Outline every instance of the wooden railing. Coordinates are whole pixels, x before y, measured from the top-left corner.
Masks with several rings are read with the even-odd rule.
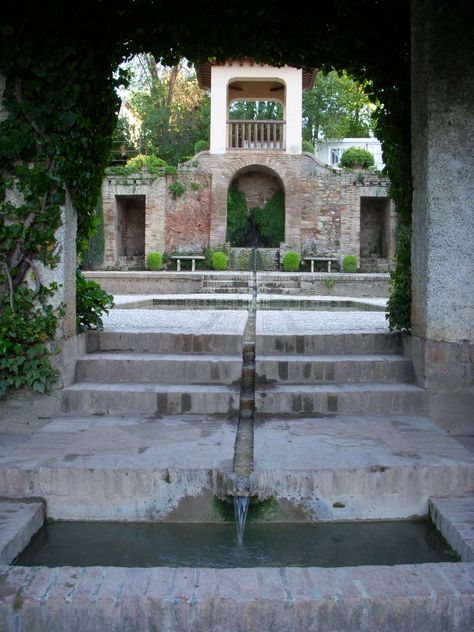
[[[227,145],[228,149],[268,149],[285,150],[285,120],[261,120],[257,121],[241,120],[229,120],[227,124]]]

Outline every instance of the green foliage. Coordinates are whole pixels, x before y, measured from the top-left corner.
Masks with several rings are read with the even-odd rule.
[[[227,257],[224,252],[218,251],[217,251],[212,254],[212,269],[221,271],[227,269]]]
[[[210,104],[209,97],[199,86],[194,72],[187,68],[184,59],[179,59],[170,66],[164,66],[150,53],[140,53],[138,57],[139,62],[132,71],[135,88],[127,95],[127,103],[140,121],[138,141],[134,144],[142,153],[158,155],[170,164],[175,165],[183,161],[184,156],[194,155],[195,143],[202,139],[205,143],[209,136]],[[139,79],[138,74],[142,75]]]
[[[259,237],[259,244],[265,247],[278,247],[284,239],[285,217],[284,200],[285,202],[283,190],[277,190],[267,202],[263,208],[252,208],[250,217],[254,224],[257,233]]]
[[[309,142],[311,141],[303,140],[302,145],[302,151],[314,154],[315,149],[313,143]]]
[[[193,181],[190,186],[192,191],[197,191],[201,188],[201,184],[199,182]]]
[[[325,280],[325,286],[330,290],[333,288],[336,282],[333,278],[329,278]]]
[[[91,329],[102,329],[103,325],[102,316],[104,313],[108,313],[113,306],[113,296],[107,293],[99,284],[94,281],[86,279],[78,269],[76,275],[76,328],[78,333]]]
[[[249,229],[249,213],[245,196],[237,187],[230,185],[227,197],[227,230],[226,241],[230,242],[232,246],[237,246],[246,245],[246,242]]]
[[[146,266],[148,270],[156,271],[160,271],[163,266],[163,258],[160,252],[150,252],[147,257],[146,264],[148,265]]]
[[[119,165],[108,167],[106,171],[112,175],[120,175],[127,176],[139,173],[143,171],[155,175],[163,176],[169,173],[176,173],[175,167],[167,165],[165,161],[153,154],[147,155],[140,154],[129,159],[125,165]]]
[[[344,151],[341,157],[340,164],[342,167],[349,168],[353,168],[359,165],[365,168],[370,167],[374,165],[374,158],[371,152],[363,148],[355,147],[350,147]]]
[[[301,259],[300,254],[296,252],[287,252],[283,258],[283,267],[284,271],[289,272],[295,272],[299,270],[300,263]]]
[[[391,272],[390,285],[390,293],[388,301],[389,326],[390,330],[396,330],[406,332],[411,332],[411,267],[410,262],[411,226],[400,222],[397,228],[397,256],[395,269]]]
[[[165,167],[167,166],[165,161],[155,155],[145,155],[141,154],[131,158],[127,161],[126,166],[132,170],[132,172],[136,172],[141,170],[145,170],[151,173],[157,174]]]
[[[3,294],[0,299],[2,311],[0,322],[0,397],[6,395],[10,390],[27,387],[37,392],[43,393],[49,390],[57,379],[58,371],[51,365],[51,359],[55,346],[47,343],[54,340],[59,317],[63,314],[62,307],[55,309],[47,302],[58,286],[52,285],[48,288],[42,286],[38,293],[24,285],[15,288],[13,295]]]
[[[88,245],[82,256],[81,269],[94,270],[103,263],[105,244],[104,233],[104,223],[102,203],[102,199],[100,197],[96,204],[94,220],[94,231],[89,240]]]
[[[168,188],[169,191],[172,195],[174,199],[175,199],[183,195],[186,189],[185,184],[179,181],[174,181],[176,182],[171,183]]]
[[[368,80],[357,81],[345,71],[338,72],[333,70],[327,73],[319,72],[313,88],[303,93],[303,138],[314,144],[317,140],[328,139],[334,140],[350,137],[365,137],[369,136],[373,126],[372,115],[373,109],[366,91],[369,84]]]
[[[229,118],[233,120],[283,120],[283,106],[278,101],[263,101],[249,100],[247,101],[235,101],[230,105]]]
[[[194,154],[196,154],[203,151],[209,150],[209,142],[205,140],[199,140],[195,143],[194,148]]]
[[[234,246],[239,247],[253,245],[254,237],[258,235],[259,243],[264,247],[278,247],[284,239],[285,216],[284,211],[284,193],[280,190],[276,191],[263,208],[254,208],[248,211],[245,195],[232,185],[229,189],[227,205],[227,240]]]
[[[353,273],[357,271],[357,257],[354,255],[347,255],[343,257],[342,262],[342,268],[343,272],[349,273]]]

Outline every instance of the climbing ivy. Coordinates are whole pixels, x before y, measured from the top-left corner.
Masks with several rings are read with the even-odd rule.
[[[66,42],[60,38],[23,38],[12,30],[5,30],[0,46],[0,72],[5,78],[3,97],[4,116],[0,123],[0,167],[2,174],[0,193],[0,352],[2,356],[0,367],[0,396],[12,389],[28,385],[41,393],[51,387],[57,375],[52,360],[57,329],[65,307],[53,300],[58,285],[46,281],[46,268],[56,268],[60,255],[57,235],[61,225],[64,205],[74,207],[78,214],[78,253],[85,249],[95,224],[94,211],[110,146],[109,140],[114,129],[114,114],[118,104],[114,86],[120,77],[113,81],[110,59],[98,59],[92,50]]]

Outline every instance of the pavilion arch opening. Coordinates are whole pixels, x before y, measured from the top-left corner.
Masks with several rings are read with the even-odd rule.
[[[279,248],[285,237],[285,195],[283,183],[275,172],[270,169],[256,165],[252,165],[238,172],[233,178],[228,189],[227,204],[227,223],[226,240],[233,247],[248,247],[257,246],[261,248]]]

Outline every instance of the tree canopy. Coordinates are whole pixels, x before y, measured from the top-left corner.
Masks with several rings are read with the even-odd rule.
[[[119,117],[114,137],[114,146],[113,159],[126,158],[136,154],[157,155],[169,164],[175,165],[184,158],[193,155],[195,143],[199,140],[209,140],[209,97],[199,86],[194,71],[187,66],[186,60],[181,59],[174,66],[168,67],[158,63],[153,55],[149,53],[136,56],[133,66],[129,67],[131,74],[131,88],[125,96],[125,102],[136,118],[139,129],[135,130],[125,117]]]
[[[315,144],[316,140],[337,140],[348,137],[366,137],[372,135],[374,124],[372,117],[374,108],[365,90],[367,82],[359,82],[355,80],[344,70],[338,72],[333,70],[327,73],[321,72],[317,75],[314,87],[303,94],[303,139]]]

